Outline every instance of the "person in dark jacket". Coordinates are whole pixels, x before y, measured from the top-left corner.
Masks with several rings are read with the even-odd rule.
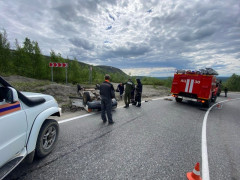
[[[113,124],[115,122],[112,119],[112,98],[115,98],[114,89],[113,85],[110,82],[110,77],[107,73],[105,76],[105,80],[100,86],[101,105],[101,117],[104,123],[107,121],[105,112],[107,113],[108,121],[109,124]]]
[[[130,103],[131,95],[131,93],[134,88],[134,84],[130,78],[126,83],[123,83],[125,86],[126,84],[124,98],[125,104],[124,108],[128,108]]]
[[[121,93],[120,94],[120,98],[122,101],[122,98],[124,90],[124,85],[121,83],[120,83],[117,88],[117,92]]]
[[[142,84],[140,80],[141,79],[136,79],[137,82],[136,89],[135,101],[134,101],[133,105],[136,105],[136,107],[141,107],[141,103],[142,89]]]

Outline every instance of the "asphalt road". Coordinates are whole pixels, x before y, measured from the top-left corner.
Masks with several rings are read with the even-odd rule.
[[[188,102],[177,103],[174,101],[160,99],[143,103],[141,108],[131,106],[127,109],[119,108],[113,112],[114,125],[103,124],[99,113],[60,124],[61,130],[57,147],[48,157],[40,160],[36,160],[30,165],[23,163],[18,166],[6,179],[113,179],[174,179],[186,179],[186,173],[191,172],[197,162],[202,162],[201,145],[201,137],[203,121],[206,110],[201,108],[199,104]],[[207,122],[207,141],[209,170],[211,179],[240,179],[240,157],[239,153],[240,145],[240,112],[240,99],[233,101],[223,102],[221,107],[213,107],[209,114]],[[229,94],[229,98],[219,97],[218,102],[232,98],[240,98],[240,94]]]
[[[236,95],[237,94],[228,94],[228,100],[231,100],[233,98],[239,98],[238,100],[230,101],[225,102],[220,104],[220,108],[214,107],[209,115],[207,125],[207,138],[209,162],[209,166],[210,178],[213,179],[224,180],[228,179],[235,180],[240,180],[240,94]]]

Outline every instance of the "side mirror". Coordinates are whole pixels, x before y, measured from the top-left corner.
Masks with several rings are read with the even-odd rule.
[[[6,96],[6,102],[11,103],[17,102],[18,100],[18,96],[17,92],[14,88],[10,87],[7,87],[6,94],[5,98]]]

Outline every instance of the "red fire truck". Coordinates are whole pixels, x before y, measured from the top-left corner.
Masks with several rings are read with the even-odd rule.
[[[180,102],[184,99],[189,100],[200,102],[206,107],[209,107],[211,102],[215,102],[217,98],[218,89],[218,85],[216,77],[218,74],[216,71],[210,68],[205,68],[207,69],[202,69],[198,71],[193,71],[177,70],[174,76],[172,84],[171,92],[173,97],[177,100],[175,101]]]

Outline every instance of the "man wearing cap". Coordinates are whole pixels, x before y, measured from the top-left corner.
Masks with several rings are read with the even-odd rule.
[[[110,77],[107,73],[105,76],[105,80],[100,86],[101,105],[101,117],[103,121],[103,123],[107,123],[105,122],[107,121],[105,112],[107,113],[108,121],[109,124],[113,124],[115,122],[112,119],[112,98],[115,98],[114,88],[112,84],[110,82]]]
[[[124,97],[125,104],[124,108],[128,108],[130,103],[131,95],[131,93],[134,88],[134,84],[130,78],[126,83],[122,83],[125,85],[126,85]]]

